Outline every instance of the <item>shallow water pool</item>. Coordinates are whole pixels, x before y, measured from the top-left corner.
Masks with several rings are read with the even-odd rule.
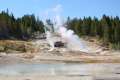
[[[68,75],[77,76],[75,75],[80,76],[91,76],[106,75],[115,75],[119,76],[120,72],[120,64],[114,63],[115,64],[109,63],[103,63],[87,64],[82,64],[66,63],[50,64],[41,64],[36,63],[32,64],[17,64],[11,65],[1,66],[0,69],[0,75],[27,75],[32,74],[47,75],[66,75],[70,76]]]

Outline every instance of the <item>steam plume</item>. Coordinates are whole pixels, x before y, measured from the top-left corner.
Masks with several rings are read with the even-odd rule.
[[[76,51],[82,51],[87,52],[88,50],[86,47],[84,42],[75,34],[74,35],[74,31],[70,30],[67,29],[64,25],[63,21],[62,21],[60,16],[59,13],[59,11],[60,13],[59,8],[61,11],[62,7],[60,4],[50,10],[48,11],[53,12],[54,12],[53,15],[55,12],[55,16],[51,17],[53,18],[52,21],[54,24],[53,28],[56,34],[57,32],[61,37],[62,41],[65,41],[67,44],[66,45],[68,49]],[[50,51],[51,50],[55,49],[54,48],[54,42],[53,35],[54,33],[50,31],[46,31],[47,37],[47,39],[51,47]],[[49,28],[51,27],[47,25],[48,27]],[[52,29],[50,29],[48,29],[50,30]]]

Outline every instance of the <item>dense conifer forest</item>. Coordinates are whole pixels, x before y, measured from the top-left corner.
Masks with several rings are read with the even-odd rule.
[[[95,17],[94,18],[88,17],[84,17],[83,19],[79,18],[70,19],[68,16],[67,23],[67,27],[70,29],[74,30],[74,32],[80,36],[84,36],[97,37],[101,40],[102,40],[104,44],[110,45],[115,49],[120,49],[120,20],[118,16],[114,17],[110,17],[105,15],[103,15],[101,19],[99,19]]]
[[[73,30],[79,37],[84,36],[97,37],[103,41],[103,43],[110,45],[112,45],[112,47],[116,49],[120,49],[120,20],[118,16],[114,17],[109,17],[111,16],[102,15],[104,16],[100,19],[99,19],[95,17],[94,18],[88,17],[84,17],[83,19],[79,18],[76,18],[70,19],[69,16],[66,22],[67,26],[66,26],[67,28]],[[44,33],[44,24],[39,18],[35,17],[35,15],[34,14],[30,15],[24,15],[24,16],[19,18],[15,18],[14,15],[7,10],[5,11],[0,12],[0,39],[19,39],[23,40],[30,39],[31,37],[35,32]]]
[[[33,15],[24,15],[23,17],[19,18],[15,18],[13,14],[11,13],[10,15],[8,9],[7,11],[2,11],[0,14],[0,39],[19,39],[26,40],[30,38],[31,38],[32,34],[36,32],[40,32],[43,33],[44,31],[44,26],[43,22],[38,19],[40,18],[36,18],[35,15],[31,14]]]

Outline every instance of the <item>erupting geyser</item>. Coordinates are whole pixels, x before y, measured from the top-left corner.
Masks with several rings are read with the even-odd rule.
[[[62,21],[60,16],[59,15],[55,15],[52,20],[53,24],[52,26],[46,25],[46,28],[45,28],[47,40],[49,43],[51,47],[50,51],[52,51],[54,49],[54,45],[56,41],[61,41],[61,42],[65,43],[66,48],[68,48],[70,50],[75,51],[79,51],[88,52],[88,51],[87,47],[86,47],[84,42],[75,34],[74,35],[74,31],[70,30],[67,29],[64,25],[63,21]],[[59,40],[57,38],[53,38],[55,37],[55,34],[59,35],[60,40],[59,38]]]
[[[82,51],[87,52],[88,50],[84,44],[85,44],[77,35],[76,36],[72,30],[68,30],[63,24],[57,24],[61,22],[57,22],[61,20],[58,20],[58,18],[55,18],[57,19],[53,19],[57,21],[54,23],[57,23],[53,25],[54,32],[53,33],[51,29],[50,29],[47,31],[46,32],[47,41],[48,41],[51,47],[50,51],[52,51],[54,49],[54,45],[57,40],[62,42],[65,43],[67,49],[68,48],[69,50],[78,51]],[[60,40],[59,40],[53,37],[55,37],[55,34],[61,35],[59,36],[60,38]],[[47,29],[48,27],[51,28],[51,27],[47,25],[48,26]]]

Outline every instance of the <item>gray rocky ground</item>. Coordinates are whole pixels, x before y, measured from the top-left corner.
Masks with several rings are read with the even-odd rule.
[[[73,51],[69,50],[66,48],[54,48],[54,50],[53,51],[49,51],[50,48],[46,40],[36,40],[38,41],[33,41],[29,42],[29,45],[32,45],[32,48],[26,44],[28,50],[25,52],[17,52],[13,50],[14,51],[6,52],[1,52],[0,55],[0,71],[1,75],[0,76],[0,80],[68,80],[66,79],[71,80],[120,80],[119,70],[120,68],[119,64],[120,60],[120,58],[119,51],[115,51],[105,50],[107,51],[102,50],[101,46],[98,45],[94,43],[94,45],[93,46],[93,42],[86,42],[87,44],[91,49],[91,51],[89,52]],[[16,69],[20,69],[19,71],[24,69],[24,68],[21,64],[41,64],[45,64],[54,66],[54,64],[67,65],[66,70],[68,67],[68,72],[71,72],[71,70],[73,70],[72,72],[77,72],[81,72],[81,70],[82,70],[84,74],[84,70],[88,72],[90,71],[91,75],[79,75],[79,73],[78,74],[73,76],[74,75],[42,75],[38,72],[36,70],[34,67],[31,67],[28,65],[25,66],[29,68],[25,70],[28,70],[35,69],[36,73],[31,74],[13,75],[3,75],[1,71],[1,69],[4,73],[4,70],[8,70],[8,72],[12,71],[12,69],[11,67],[15,67],[13,70],[13,71]],[[19,63],[20,65],[19,67],[17,67],[13,66],[17,64],[18,65]],[[99,75],[99,73],[105,73],[107,74],[103,74]],[[72,64],[71,66],[68,64]],[[75,68],[71,67],[74,66]],[[22,68],[20,67],[20,66],[22,66]],[[66,72],[63,73],[66,74]],[[108,67],[111,66],[110,68]],[[103,72],[106,71],[108,72]],[[58,70],[57,72],[59,72]],[[45,74],[47,74],[46,72]],[[77,66],[79,67],[76,67]],[[64,67],[63,68],[64,70]]]

